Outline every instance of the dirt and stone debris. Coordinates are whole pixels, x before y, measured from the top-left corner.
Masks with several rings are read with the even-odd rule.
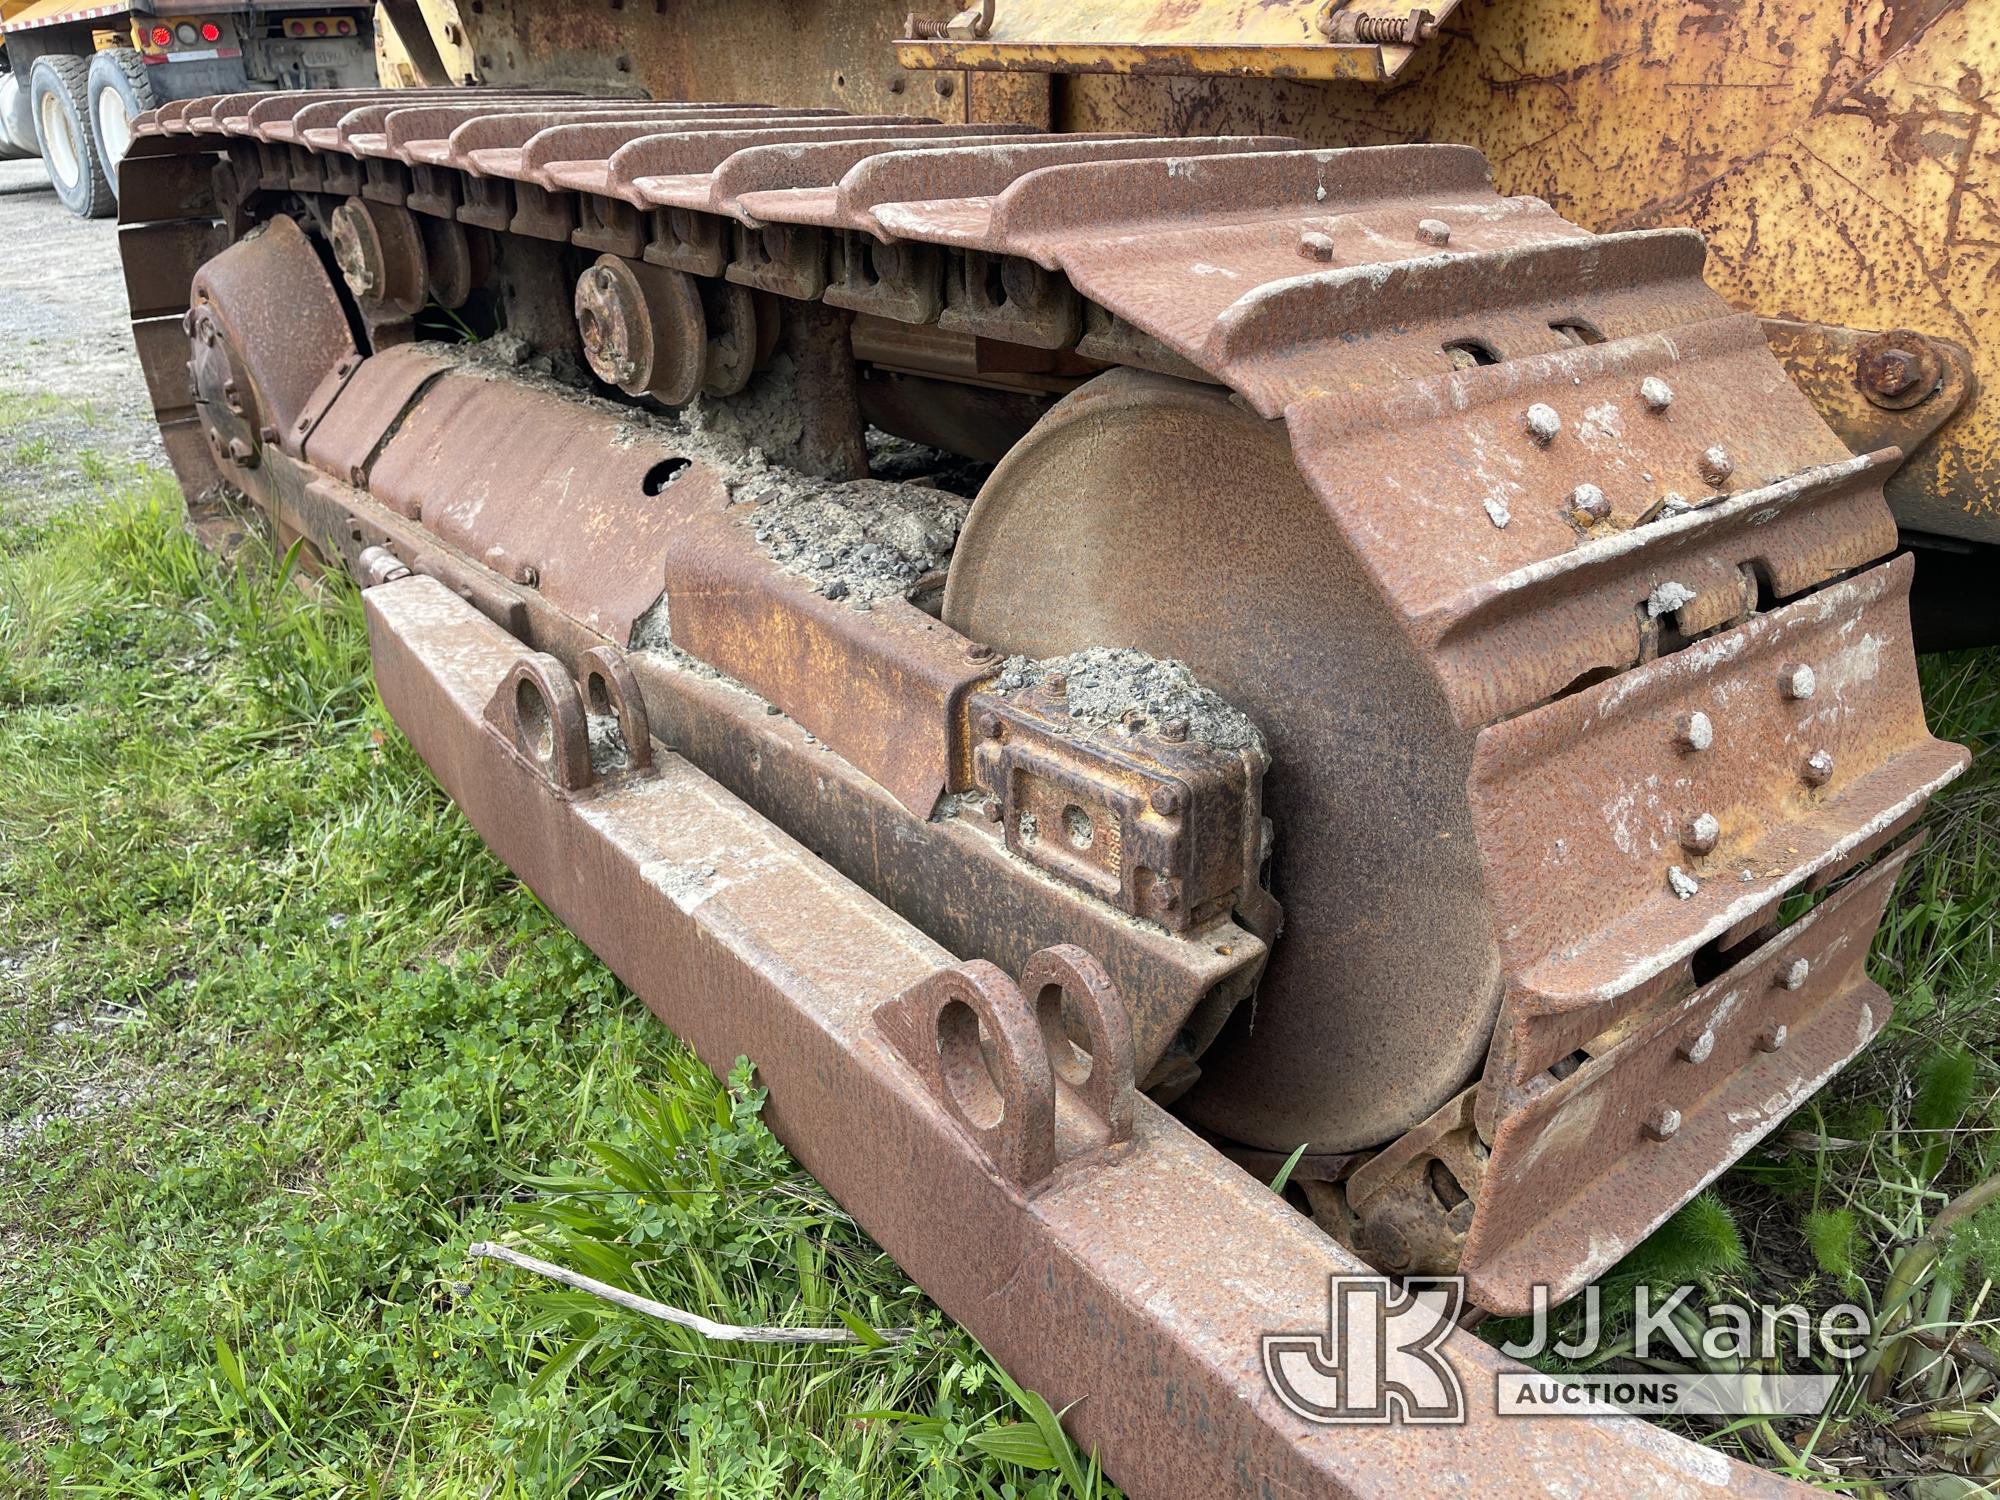
[[[733,489],[737,502],[756,504],[751,520],[758,543],[784,571],[810,579],[820,594],[860,606],[909,591],[920,578],[942,567],[950,555],[970,504],[963,498],[938,489],[868,480],[831,483],[772,470]]]
[[[1063,656],[1036,660],[1021,656],[1008,658],[992,685],[998,691],[1011,693],[1046,686],[1051,677],[1061,676],[1066,682],[1065,702],[1072,720],[1093,731],[1120,728],[1153,732],[1176,720],[1186,721],[1186,740],[1226,750],[1264,749],[1261,733],[1251,719],[1201,684],[1184,663],[1122,648],[1092,648]]]

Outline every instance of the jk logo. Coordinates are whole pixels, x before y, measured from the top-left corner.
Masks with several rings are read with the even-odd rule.
[[[1270,1387],[1289,1411],[1314,1424],[1382,1423],[1457,1424],[1465,1420],[1464,1394],[1457,1373],[1439,1350],[1456,1322],[1463,1303],[1464,1282],[1457,1278],[1411,1277],[1398,1286],[1381,1276],[1331,1277],[1329,1283],[1329,1321],[1326,1330],[1267,1334],[1260,1339],[1264,1369]]]

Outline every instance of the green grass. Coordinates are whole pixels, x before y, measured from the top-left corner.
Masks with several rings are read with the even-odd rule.
[[[73,453],[65,461],[112,488],[107,503],[0,528],[0,1495],[363,1495],[1054,1496],[1104,1491],[1035,1396],[1018,1389],[911,1287],[763,1128],[753,1074],[714,1079],[483,849],[374,699],[355,595],[339,584],[311,602],[266,559],[223,570],[185,537],[171,484]],[[1947,793],[1873,960],[1897,1004],[1891,1031],[1789,1125],[1613,1274],[1821,1304],[1853,1296],[1882,1311],[1873,1353],[1828,1423],[1695,1429],[1695,1435],[1765,1464],[1847,1488],[1937,1469],[1979,1475],[1993,1463],[1995,1383],[1967,1342],[1991,1349],[2000,1214],[1989,1208],[1936,1235],[1947,1204],[1995,1176],[2000,803],[2000,667],[1983,652],[1925,664],[1934,727],[1979,749],[1975,771]],[[907,1343],[842,1350],[715,1345],[464,1255],[479,1238],[502,1238],[640,1293],[729,1322],[916,1329]]]
[[[1044,1495],[1098,1491],[1088,1465],[1041,1435],[1053,1418],[939,1315],[773,1140],[747,1069],[726,1085],[711,1076],[486,852],[395,731],[373,694],[356,596],[337,585],[318,604],[276,581],[269,559],[225,572],[178,528],[179,496],[158,478],[10,537],[0,570],[0,1116],[0,1281],[0,1494],[149,1495]],[[916,1328],[904,1344],[826,1349],[710,1345],[485,1262],[466,1262],[470,1240],[507,1237],[722,1321]]]

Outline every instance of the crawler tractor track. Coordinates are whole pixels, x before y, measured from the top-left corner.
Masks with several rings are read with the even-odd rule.
[[[1700,238],[1674,229],[1593,237],[1536,200],[1497,197],[1476,152],[1438,145],[1318,152],[1281,138],[1086,137],[771,107],[416,91],[232,96],[170,104],[138,123],[121,211],[137,341],[175,465],[191,498],[234,488],[367,584],[385,697],[487,837],[710,1056],[736,1053],[630,972],[658,955],[592,920],[618,858],[546,827],[528,848],[438,722],[483,721],[617,847],[610,805],[658,782],[647,717],[677,775],[751,806],[959,962],[877,1016],[871,1067],[908,1068],[1024,1216],[1122,1142],[1177,1130],[1157,1101],[1254,1169],[1309,1146],[1294,1180],[1319,1224],[1391,1272],[1463,1271],[1476,1302],[1509,1313],[1584,1285],[1751,1145],[1876,1034],[1889,1010],[1862,963],[1925,799],[1966,762],[1925,730],[1884,481],[1897,453],[1849,454],[1787,380],[1758,329],[1704,286]],[[769,557],[729,503],[728,464],[677,439],[664,409],[756,391],[777,351],[799,381],[792,461],[837,480],[862,474],[861,420],[997,464],[937,580],[857,608]],[[1059,673],[1007,674],[1004,655],[1051,663],[1100,646],[1178,659],[1261,731],[1251,743],[1207,743],[1173,722],[1077,730]],[[1002,1012],[1080,949],[1088,1076],[1027,1064]],[[440,307],[590,364],[596,395],[496,375],[423,337]],[[773,1084],[778,1128],[894,1252],[926,1261],[915,1200],[856,1181]],[[997,1119],[955,1090],[950,1003],[1001,1035]],[[496,665],[467,686],[413,642],[440,632]],[[1268,1213],[1204,1187],[1186,1209],[1248,1216],[1272,1244]],[[980,1279],[953,1269],[924,1282],[961,1316]],[[1156,1238],[1111,1213],[1091,1234]],[[810,1044],[778,1028],[758,1063]],[[619,717],[623,762],[590,750]],[[1822,899],[1781,927],[1780,903],[1803,891]],[[663,600],[672,649],[646,632]]]

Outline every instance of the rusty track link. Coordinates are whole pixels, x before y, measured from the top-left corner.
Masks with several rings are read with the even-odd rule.
[[[1538,1281],[1573,1292],[1749,1146],[1881,1028],[1888,1006],[1860,966],[1907,843],[1781,931],[1778,904],[1855,871],[1892,844],[1966,758],[1925,731],[1907,625],[1908,561],[1871,567],[1896,541],[1880,483],[1895,454],[1849,455],[1782,374],[1754,321],[1731,313],[1702,282],[1702,241],[1683,230],[1590,236],[1535,200],[1497,197],[1477,152],[1436,146],[1312,152],[1280,138],[1075,137],[811,111],[450,92],[233,96],[171,104],[137,123],[126,260],[138,341],[178,473],[191,495],[246,478],[266,448],[320,476],[283,509],[353,567],[363,544],[459,560],[460,594],[571,667],[586,644],[621,646],[661,580],[722,579],[732,599],[761,598],[723,542],[696,556],[689,498],[637,506],[651,451],[619,457],[600,487],[630,532],[617,566],[565,547],[566,502],[531,477],[462,524],[451,491],[467,467],[506,463],[463,437],[472,425],[567,434],[576,419],[556,396],[476,387],[421,350],[393,350],[398,317],[459,285],[466,233],[596,252],[576,307],[646,335],[593,346],[612,385],[676,402],[745,381],[756,336],[744,291],[853,314],[933,376],[912,331],[1061,356],[1070,375],[1111,371],[1068,395],[994,475],[954,558],[942,619],[819,611],[813,650],[899,664],[874,711],[957,725],[912,762],[776,665],[725,657],[732,641],[811,614],[809,601],[729,622],[703,651],[853,762],[853,815],[792,808],[789,829],[955,948],[1021,966],[1006,939],[863,866],[885,827],[924,829],[938,795],[976,790],[964,723],[985,643],[1047,656],[1079,646],[1073,547],[1079,453],[1118,452],[1125,499],[1090,491],[1118,548],[1083,586],[1100,628],[1188,660],[1267,730],[1284,940],[1248,881],[1226,941],[1123,946],[1111,967],[1131,1010],[1142,1082],[1207,994],[1258,992],[1257,1008],[1200,1028],[1202,1078],[1176,1108],[1253,1159],[1310,1142],[1300,1178],[1322,1221],[1394,1271],[1462,1267],[1485,1306],[1520,1312]],[[183,374],[194,268],[289,203],[328,228],[351,286],[372,289],[371,356],[325,306],[327,366],[269,403],[277,420],[224,441],[202,423]],[[690,727],[689,755],[745,796],[772,789],[750,732]],[[1158,607],[1216,557],[1215,602]],[[1036,942],[1112,940],[1088,912]],[[1159,455],[1176,430],[1212,437],[1214,453]],[[1246,484],[1239,457],[1263,444],[1281,461]],[[1264,550],[1228,573],[1242,534]],[[1229,957],[1188,980],[1198,948]]]

